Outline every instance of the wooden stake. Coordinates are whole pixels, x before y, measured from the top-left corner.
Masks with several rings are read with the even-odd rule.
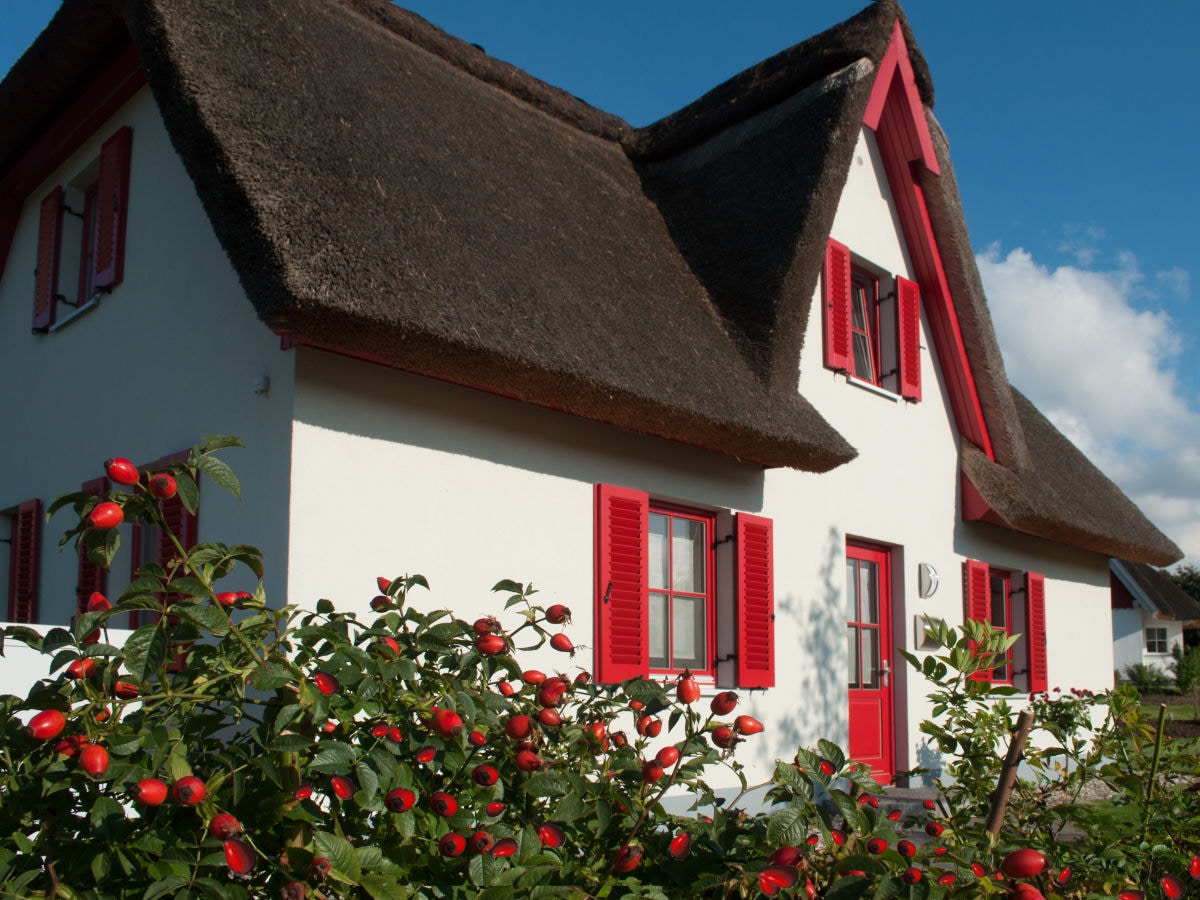
[[[1001,771],[997,788],[992,800],[992,805],[987,823],[986,830],[994,836],[999,833],[1010,796],[1017,776],[1017,772],[1028,737],[1034,722],[1033,712],[1027,709],[1019,714],[1016,726]]]

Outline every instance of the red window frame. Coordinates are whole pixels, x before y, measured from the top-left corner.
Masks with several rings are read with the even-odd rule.
[[[899,275],[893,279],[877,268],[852,262],[851,249],[830,238],[827,243],[822,272],[822,319],[825,367],[897,394],[904,400],[918,403],[921,399],[921,365],[920,290],[917,284]],[[871,296],[870,310],[864,310],[862,327],[853,325],[855,294],[861,288]],[[863,372],[856,361],[856,335],[866,342],[873,372]],[[885,331],[889,333],[894,323],[895,335],[887,334],[888,365],[892,365],[891,352],[895,352],[894,369],[883,372]],[[893,292],[881,297],[880,283],[886,288],[890,280]],[[894,309],[885,309],[882,300],[895,299]]]
[[[71,289],[60,283],[60,270],[63,257],[63,216],[66,205],[66,193],[62,185],[55,186],[41,202],[33,313],[33,330],[37,333],[48,333],[58,321],[58,302],[78,308],[88,304],[98,292],[110,292],[123,280],[131,158],[132,128],[124,125],[102,143],[98,160],[98,174],[95,180],[83,189],[82,233],[78,252],[79,274],[74,302],[58,291]],[[72,197],[77,189],[72,186]]]
[[[1026,689],[1031,693],[1045,692],[1048,684],[1046,611],[1045,602],[1045,580],[1043,575],[1032,571],[1024,572],[1022,587],[1013,589],[1014,571],[995,568],[976,560],[966,560],[963,565],[964,620],[986,621],[996,627],[999,616],[993,613],[994,586],[1002,590],[1004,631],[1011,636],[1013,632],[1013,594],[1019,592],[1023,594],[1024,624],[1021,633],[1023,638],[1008,650],[1006,664],[994,670],[980,670],[969,675],[973,680],[988,681],[997,684],[1017,684],[1016,675],[1025,677]],[[1025,662],[1025,669],[1016,669],[1018,662]]]
[[[850,374],[862,381],[882,387],[880,331],[880,297],[878,276],[862,267],[851,265],[851,314],[850,327],[851,333]],[[861,371],[857,346],[861,340],[865,345],[870,371]],[[861,321],[856,322],[857,314],[861,312]]]
[[[674,526],[677,521],[700,523],[703,527],[702,543],[703,551],[703,589],[689,591],[676,588],[674,583],[658,588],[652,582],[648,586],[648,638],[652,649],[659,626],[655,621],[654,601],[655,595],[666,596],[667,607],[665,643],[667,665],[655,665],[652,655],[649,670],[652,675],[673,675],[688,670],[696,675],[716,678],[716,638],[716,598],[715,581],[716,567],[714,543],[716,517],[714,513],[650,500],[648,526],[652,529],[655,515],[667,518],[666,565],[668,578],[673,578],[675,571],[674,548]],[[676,601],[703,600],[703,659],[681,665],[676,664],[676,650],[674,643]]]
[[[596,680],[609,684],[649,675],[649,530],[650,498],[646,491],[607,484],[595,484],[594,659]],[[720,572],[721,583],[727,586],[730,574],[733,588],[733,654],[719,661],[715,657],[715,642],[728,622],[711,619],[707,636],[713,661],[711,671],[722,684],[748,689],[770,688],[775,684],[773,520],[745,513],[734,513],[731,535],[720,535],[709,544],[715,555],[717,545],[732,546],[732,573]],[[717,662],[733,662],[732,672],[718,670]],[[719,592],[715,581],[709,580],[714,598]],[[710,513],[722,521],[720,512]]]
[[[989,589],[989,620],[994,630],[1011,636],[1013,632],[1012,601],[1012,572],[989,567],[988,575]],[[1009,647],[1002,655],[1003,662],[993,667],[989,679],[994,684],[1012,685],[1013,681],[1013,648]]]

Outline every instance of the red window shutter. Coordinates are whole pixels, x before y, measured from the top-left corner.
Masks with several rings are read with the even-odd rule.
[[[900,393],[903,398],[920,402],[921,396],[920,317],[919,287],[914,283],[898,276],[896,280],[899,349],[898,347]]]
[[[97,221],[96,240],[93,257],[93,285],[98,289],[110,290],[123,280],[124,255],[129,183],[132,129],[125,125],[102,145],[97,193]]]
[[[1041,693],[1048,690],[1044,575],[1027,571],[1025,578],[1026,622],[1028,654],[1029,693]]]
[[[16,623],[35,623],[38,619],[38,583],[42,508],[40,500],[35,499],[19,504],[12,526],[9,588],[8,621]]]
[[[81,541],[79,551],[77,581],[77,614],[86,613],[88,602],[92,593],[105,591],[107,579],[107,571],[87,557],[85,543]],[[95,495],[101,494],[107,491],[109,487],[108,478],[101,477],[84,483],[80,490]]]
[[[839,371],[849,371],[851,366],[851,261],[849,248],[831,239],[827,243],[823,272],[823,290],[824,358],[826,367]]]
[[[596,507],[595,664],[597,681],[604,683],[617,683],[633,677],[646,675],[649,669],[649,635],[648,590],[649,556],[648,533],[649,501],[645,492],[601,484],[595,488]]]
[[[35,279],[35,292],[33,318],[33,330],[45,331],[54,323],[55,299],[58,289],[58,280],[64,196],[63,187],[57,186],[41,201]]]
[[[775,684],[773,564],[773,523],[771,519],[741,513],[736,516],[737,587],[737,684],[743,688],[769,688]]]
[[[973,560],[969,560],[964,563],[964,619],[991,622],[989,570],[988,564]],[[973,680],[990,680],[990,670],[980,670],[970,675]],[[973,642],[970,648],[975,649]]]

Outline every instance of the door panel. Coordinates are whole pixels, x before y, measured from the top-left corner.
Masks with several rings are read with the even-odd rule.
[[[891,635],[891,554],[882,548],[848,542],[846,562],[846,596],[849,714],[849,754],[852,759],[870,765],[872,777],[883,784],[889,783],[895,771],[894,752],[894,696],[891,674],[893,655]]]

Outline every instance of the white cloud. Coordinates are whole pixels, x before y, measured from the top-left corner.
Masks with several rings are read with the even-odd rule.
[[[1133,255],[1120,255],[1117,268],[1105,271],[1066,266],[1051,269],[1036,262],[1028,251],[1018,248],[1003,256],[995,244],[976,257],[1010,380],[1145,511],[1186,553],[1188,562],[1200,564],[1200,412],[1184,398],[1176,374],[1183,347],[1171,317],[1163,311],[1138,309],[1131,300],[1146,297],[1142,274]],[[1156,282],[1177,292],[1188,290],[1188,272],[1180,269],[1156,274]],[[1076,249],[1075,258],[1089,264],[1093,257]]]

